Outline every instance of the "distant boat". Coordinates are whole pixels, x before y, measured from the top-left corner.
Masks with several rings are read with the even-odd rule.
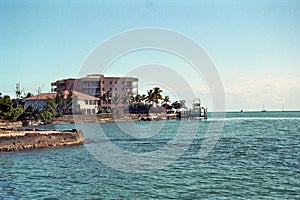
[[[260,112],[267,112],[264,107],[264,103],[263,105],[263,110]]]

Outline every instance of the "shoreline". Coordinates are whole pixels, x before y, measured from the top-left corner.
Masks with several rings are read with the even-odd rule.
[[[0,151],[12,151],[30,149],[39,148],[54,147],[59,146],[80,145],[84,143],[83,131],[74,129],[72,130],[52,130],[26,129],[22,130],[12,129],[0,128]]]
[[[68,115],[61,117],[57,118],[53,118],[53,122],[49,124],[57,125],[55,124],[73,124],[78,122],[81,123],[89,123],[98,122],[102,123],[109,122],[128,122],[147,121],[166,120],[168,119],[168,115],[158,113],[160,114],[149,114],[151,115],[143,114],[140,117],[140,119],[138,114],[133,114],[130,116],[126,116],[118,118],[114,118],[111,114],[111,116],[91,115],[85,115],[87,116],[79,115]],[[47,124],[43,123],[34,122],[31,126],[23,125],[21,121],[13,122],[6,120],[0,119],[0,129],[3,128],[9,129],[12,128],[18,128],[18,129],[23,127],[25,128],[45,125]],[[244,112],[236,111],[226,111],[225,114],[239,114],[243,115],[247,114],[264,113],[268,114],[268,115],[276,113],[282,113],[286,114],[293,113],[300,113],[300,111],[294,110],[292,111],[269,111],[265,112],[257,111],[242,111]],[[169,119],[177,119],[177,117],[175,116],[169,116]],[[216,114],[223,113],[225,112],[209,112],[212,114]]]

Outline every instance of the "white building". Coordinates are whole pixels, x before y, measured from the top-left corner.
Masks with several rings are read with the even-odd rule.
[[[73,113],[77,113],[80,112],[85,115],[87,115],[96,114],[98,110],[98,103],[99,99],[93,96],[92,96],[75,91],[73,91],[72,102],[72,109]],[[25,99],[25,103],[24,108],[26,109],[30,106],[32,106],[34,110],[39,110],[43,108],[47,103],[47,98],[49,98],[53,99],[56,97],[57,93],[43,93]],[[64,92],[64,98],[66,99],[69,93],[66,89]]]

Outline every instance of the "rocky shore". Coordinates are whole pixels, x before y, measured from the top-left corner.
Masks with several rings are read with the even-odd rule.
[[[22,126],[22,122],[21,121],[13,122],[6,120],[4,120],[0,119],[0,128],[11,128],[20,127]]]
[[[52,130],[50,131],[34,129],[19,130],[13,129],[5,129],[1,128],[0,131],[0,151],[13,151],[18,150],[38,148],[42,148],[54,146],[75,145],[83,144],[84,140],[82,131],[74,129],[75,130]]]

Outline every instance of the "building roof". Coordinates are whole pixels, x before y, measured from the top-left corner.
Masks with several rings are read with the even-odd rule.
[[[31,100],[47,100],[45,99],[50,98],[54,99],[55,98],[57,93],[42,93],[37,95],[24,99],[26,100],[24,101]],[[77,97],[78,99],[85,100],[97,100],[99,99],[93,96],[88,95],[77,91],[73,91],[73,97]],[[67,98],[68,94],[69,94],[68,90],[66,90],[62,93],[64,93],[64,98]]]
[[[87,100],[98,100],[100,99],[93,96],[82,93],[77,91],[73,91],[73,96],[77,97],[78,99]],[[64,91],[65,97],[68,95],[68,91],[66,90]]]
[[[36,95],[26,98],[25,101],[28,100],[46,100],[48,98],[53,98],[51,99],[55,98],[56,94],[57,93],[43,93]]]

